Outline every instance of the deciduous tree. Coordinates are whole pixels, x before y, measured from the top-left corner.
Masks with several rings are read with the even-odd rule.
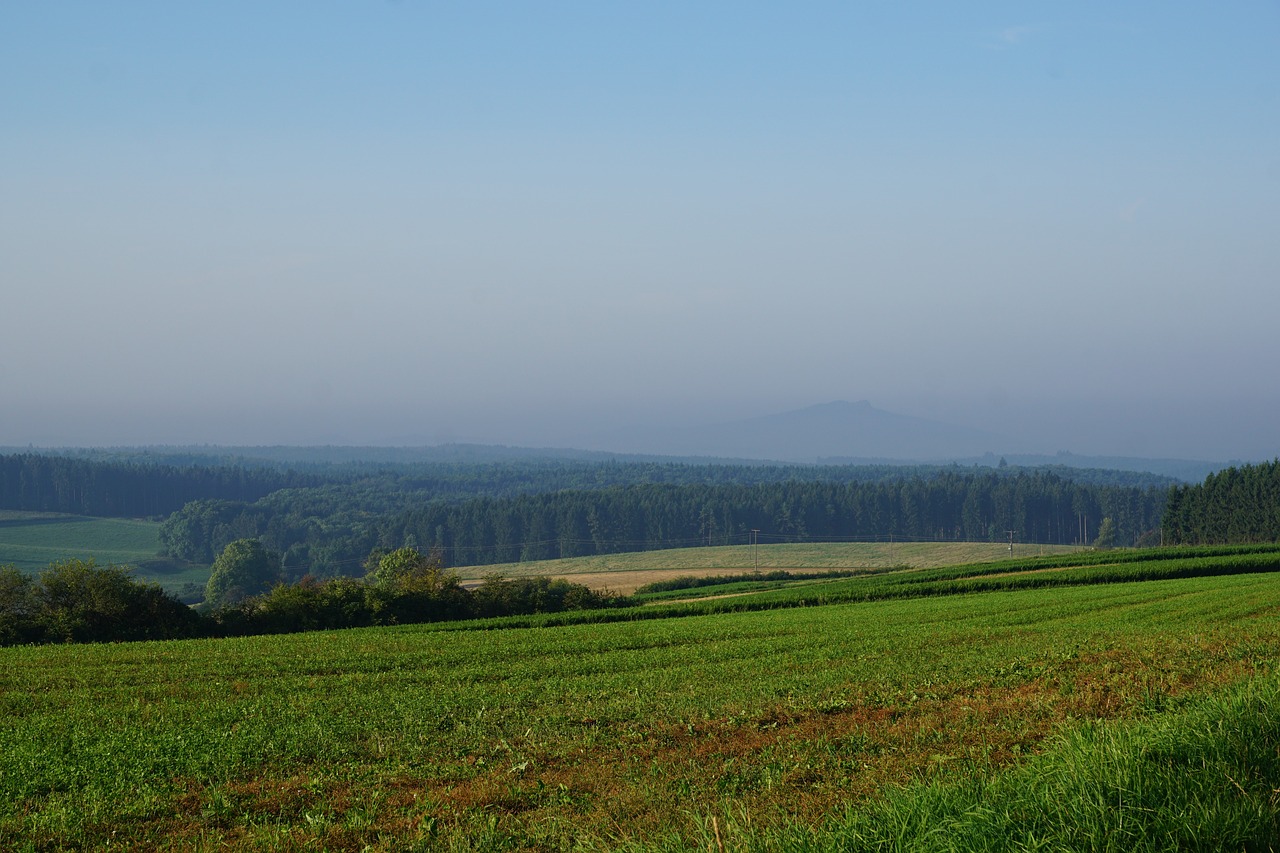
[[[281,580],[280,557],[266,549],[261,542],[255,539],[239,539],[228,544],[214,561],[211,575],[206,587],[205,603],[215,608],[238,603],[246,598],[267,592]]]
[[[1116,541],[1116,532],[1115,525],[1111,516],[1106,516],[1102,521],[1099,528],[1098,534],[1094,542],[1094,547],[1103,550],[1115,547]]]

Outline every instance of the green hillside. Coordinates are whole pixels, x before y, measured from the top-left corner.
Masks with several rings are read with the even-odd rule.
[[[1261,554],[1229,576],[982,591],[981,583],[1030,583],[1043,575],[964,572],[973,584],[920,583],[915,598],[530,629],[493,621],[203,641],[0,649],[0,846],[9,849],[431,850],[665,849],[920,849],[937,840],[935,826],[991,844],[1016,828],[1024,846],[1054,849],[1214,849],[1195,839],[1233,839],[1233,849],[1263,849],[1278,837],[1271,792],[1279,787],[1274,665],[1280,645],[1280,579],[1272,556]],[[840,581],[841,595],[903,577],[890,574]],[[1097,567],[1109,579],[1144,576],[1144,563]]]
[[[133,566],[139,578],[156,581],[168,589],[178,589],[188,583],[203,584],[208,576],[208,568],[179,565],[160,556],[159,523],[143,520],[100,518],[60,514],[0,510],[0,565],[12,565],[33,575],[53,563],[70,559],[95,560],[99,565],[113,564]]]

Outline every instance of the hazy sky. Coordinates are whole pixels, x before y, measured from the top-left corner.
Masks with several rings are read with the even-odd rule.
[[[433,443],[447,439],[559,445],[616,425],[724,421],[840,399],[1022,436],[1043,450],[1270,459],[1280,443],[1280,5],[1275,2],[852,3],[648,2],[11,2],[0,4],[0,445],[192,443]]]

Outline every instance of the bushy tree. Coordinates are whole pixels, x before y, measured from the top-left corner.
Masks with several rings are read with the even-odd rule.
[[[250,614],[244,614],[246,621],[251,621],[253,631],[284,632],[359,627],[374,624],[372,611],[368,599],[370,588],[357,579],[341,577],[322,581],[307,575],[296,584],[281,584],[254,602]]]
[[[70,560],[51,565],[35,580],[11,568],[0,569],[0,645],[36,642],[105,642],[192,637],[200,635],[204,627],[199,616],[156,584],[136,581],[129,569],[119,566],[98,566],[94,561]]]
[[[35,584],[32,578],[12,566],[0,567],[0,646],[37,642],[42,638],[43,632],[37,621],[38,605],[35,594]]]
[[[371,565],[367,578],[372,584],[380,588],[402,592],[413,592],[429,594],[439,594],[448,588],[459,586],[457,574],[445,570],[442,559],[438,554],[424,555],[413,547],[404,547],[379,556],[376,565]]]
[[[562,578],[532,577],[505,579],[499,576],[490,576],[473,592],[474,608],[477,616],[485,617],[537,613],[551,613],[572,610],[606,608],[625,603],[623,599],[610,593],[599,593],[584,585],[572,583]]]
[[[255,539],[240,539],[229,543],[214,561],[210,577],[206,586],[205,601],[207,606],[215,608],[236,604],[250,597],[266,593],[281,580],[280,557],[266,549],[260,541]]]

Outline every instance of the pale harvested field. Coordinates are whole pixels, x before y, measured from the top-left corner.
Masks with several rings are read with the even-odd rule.
[[[845,569],[881,569],[899,567],[924,568],[1001,560],[1010,557],[1008,544],[990,543],[804,543],[759,546],[758,553],[750,546],[706,547],[630,553],[543,561],[456,568],[461,578],[472,580],[495,574],[507,578],[535,576],[561,577],[590,587],[628,594],[647,583],[683,576],[715,576],[781,569],[797,573]],[[1080,549],[1074,546],[1015,545],[1014,556],[1038,556],[1073,552]]]
[[[626,595],[634,592],[640,587],[657,581],[692,575],[711,577],[743,573],[743,568],[721,568],[685,569],[661,569],[567,574],[562,577],[595,590],[607,590]],[[793,567],[788,570],[796,574],[820,572],[827,569]]]

